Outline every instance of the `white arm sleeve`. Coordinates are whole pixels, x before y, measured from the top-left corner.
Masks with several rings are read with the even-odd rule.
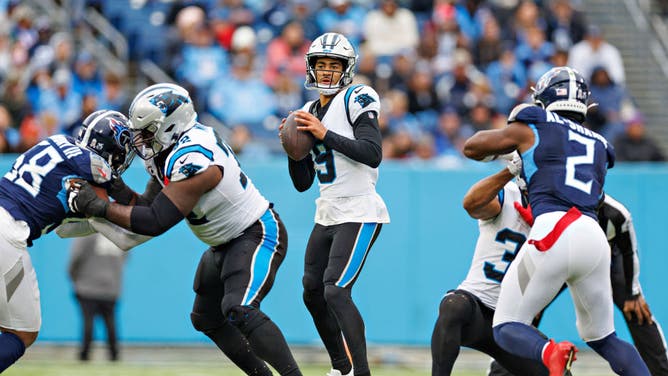
[[[88,220],[77,221],[67,222],[63,223],[56,228],[55,231],[59,237],[64,238],[81,237],[93,234],[97,231],[92,227]]]
[[[90,218],[89,221],[91,225],[96,231],[104,236],[124,251],[126,251],[151,239],[151,236],[142,235],[134,233],[103,218]]]

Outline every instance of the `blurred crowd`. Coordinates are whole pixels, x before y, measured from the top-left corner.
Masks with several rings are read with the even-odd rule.
[[[106,108],[124,111],[135,93],[131,75],[123,77],[103,69],[97,60],[77,42],[77,30],[86,26],[82,19],[87,8],[95,9],[127,38],[131,65],[149,58],[192,94],[199,115],[207,114],[225,126],[228,142],[238,153],[264,157],[282,153],[276,131],[281,118],[318,94],[304,89],[305,70],[304,57],[312,40],[326,30],[344,33],[358,49],[359,57],[355,81],[371,85],[382,98],[381,122],[384,158],[435,160],[447,165],[460,163],[463,141],[477,130],[503,126],[511,109],[518,103],[530,101],[531,89],[538,77],[553,66],[570,65],[590,79],[591,100],[599,105],[591,109],[586,124],[619,146],[634,153],[620,153],[620,160],[664,160],[659,147],[644,133],[644,121],[625,85],[624,67],[620,52],[606,40],[601,29],[589,22],[581,10],[581,0],[379,0],[274,0],[62,0],[56,2],[66,8],[71,22],[56,27],[52,18],[19,0],[0,1],[0,68],[0,152],[21,152],[52,133],[75,134],[83,118],[96,109]]]

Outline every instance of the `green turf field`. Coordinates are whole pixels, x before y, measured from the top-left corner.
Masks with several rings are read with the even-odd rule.
[[[18,364],[3,373],[8,376],[215,376],[244,376],[242,372],[229,365],[215,366],[210,364],[204,365],[188,365],[184,364],[178,365],[149,365],[115,364],[105,363],[81,364],[74,362],[26,362],[26,364]],[[425,370],[398,368],[375,367],[373,371],[373,376],[425,376],[431,373]],[[325,367],[306,366],[302,368],[304,375],[324,376],[329,369]],[[459,376],[469,376],[476,375],[476,373],[455,373]]]

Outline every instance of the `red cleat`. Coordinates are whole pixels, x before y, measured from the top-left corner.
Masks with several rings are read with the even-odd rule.
[[[572,362],[577,359],[575,354],[578,350],[573,344],[567,341],[563,341],[559,343],[555,343],[552,339],[550,341],[543,351],[542,361],[548,369],[550,376],[571,376],[571,371],[570,373]]]

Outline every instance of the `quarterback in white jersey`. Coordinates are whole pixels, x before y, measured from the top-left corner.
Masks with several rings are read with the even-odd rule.
[[[88,184],[70,192],[69,199],[77,211],[95,217],[102,217],[137,234],[152,236],[160,235],[185,218],[193,233],[210,247],[202,256],[196,273],[194,285],[196,296],[191,316],[193,326],[213,340],[222,351],[247,374],[271,375],[268,363],[282,375],[302,375],[280,330],[260,308],[260,303],[272,287],[276,273],[285,256],[287,248],[287,231],[273,207],[259,192],[241,169],[231,149],[216,134],[213,129],[197,122],[193,104],[186,89],[172,84],[156,84],[140,92],[130,106],[131,129],[135,151],[142,158],[151,177],[146,191],[151,193],[140,196],[132,192],[127,194],[140,198],[133,206],[105,202],[101,210],[93,209],[101,203]]]
[[[441,301],[439,308],[439,315],[434,328],[431,341],[432,357],[432,376],[450,376],[461,347],[464,346],[484,352],[492,357],[515,375],[548,375],[547,370],[541,363],[514,355],[502,349],[494,340],[492,328],[492,321],[500,289],[500,284],[507,270],[525,241],[531,227],[519,213],[528,205],[517,184],[511,181],[514,176],[507,168],[499,172],[483,179],[472,186],[464,197],[464,206],[471,217],[478,219],[479,234],[472,262],[466,279],[454,290],[450,290]]]
[[[362,269],[365,259],[383,224],[389,222],[389,215],[384,202],[376,192],[379,165],[382,159],[381,136],[378,124],[380,101],[377,93],[368,85],[351,85],[357,58],[354,48],[343,35],[336,33],[325,33],[314,40],[305,57],[307,68],[305,88],[319,90],[319,99],[305,104],[294,116],[300,130],[312,133],[315,139],[314,147],[306,157],[298,161],[288,158],[289,172],[295,188],[301,192],[307,190],[317,177],[321,195],[316,201],[315,223],[306,249],[304,279],[304,301],[312,317],[330,357],[332,368],[330,375],[353,375],[369,375],[363,320],[350,296],[352,287]],[[350,349],[352,364],[349,360],[343,339]]]

